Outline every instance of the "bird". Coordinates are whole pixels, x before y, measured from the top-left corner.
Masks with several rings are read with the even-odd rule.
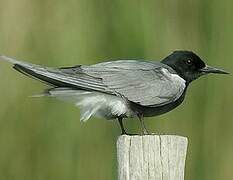
[[[207,65],[198,55],[191,51],[185,50],[179,50],[173,52],[160,61],[147,61],[143,59],[134,60],[126,59],[107,61],[91,65],[78,65],[70,67],[61,67],[57,68],[38,65],[1,55],[0,59],[12,63],[14,69],[30,77],[40,81],[51,86],[42,93],[37,96],[47,96],[56,98],[60,100],[71,102],[80,108],[80,120],[85,122],[92,116],[103,118],[108,120],[113,119],[118,120],[121,130],[121,134],[129,134],[126,130],[124,126],[123,120],[127,118],[135,118],[139,119],[142,135],[149,134],[144,122],[144,117],[151,117],[160,115],[168,112],[174,109],[183,102],[190,83],[202,76],[212,73],[221,74],[229,74],[227,71]]]

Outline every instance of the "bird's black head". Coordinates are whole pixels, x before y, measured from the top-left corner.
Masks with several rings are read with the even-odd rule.
[[[206,65],[201,59],[201,58],[194,53],[190,51],[174,51],[173,53],[168,56],[163,60],[161,62],[168,65],[174,69],[179,75],[189,83],[190,82],[194,80],[203,75],[211,73],[228,74],[226,71]]]

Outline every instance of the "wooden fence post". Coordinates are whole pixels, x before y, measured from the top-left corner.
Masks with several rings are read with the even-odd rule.
[[[118,172],[118,180],[184,180],[184,174],[186,153],[187,149],[188,141],[186,137],[177,136],[173,135],[147,135],[141,136],[137,135],[131,136],[127,135],[123,135],[118,138],[117,145]]]

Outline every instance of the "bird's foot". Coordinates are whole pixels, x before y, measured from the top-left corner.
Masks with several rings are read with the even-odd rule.
[[[121,133],[121,135],[125,135],[132,136],[137,135],[139,134],[129,133],[128,133],[125,131]]]
[[[150,132],[145,128],[144,127],[141,131],[140,135],[150,135]]]

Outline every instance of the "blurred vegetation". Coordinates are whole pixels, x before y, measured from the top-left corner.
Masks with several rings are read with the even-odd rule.
[[[91,64],[111,59],[138,58],[158,60],[177,49],[189,49],[197,53],[208,63],[232,72],[233,68],[232,54],[233,32],[232,12],[233,2],[229,0],[164,1],[152,0],[143,1],[139,0],[97,0],[47,0],[0,0],[0,53],[9,56],[48,66],[67,66],[79,64]],[[70,104],[65,103],[48,98],[36,99],[27,97],[41,91],[45,86],[12,70],[8,64],[0,62],[0,79],[1,85],[0,102],[0,180],[63,180],[67,179],[102,180],[117,179],[116,154],[115,142],[120,132],[117,122],[93,118],[86,123],[79,123],[79,110]],[[232,76],[209,75],[193,83],[189,89],[184,103],[174,111],[158,117],[150,118],[146,121],[148,127],[156,133],[177,134],[187,136],[189,140],[189,150],[187,159],[186,174],[186,180],[207,180],[232,179],[233,175],[232,167],[233,157],[233,85]],[[127,127],[133,132],[137,132],[138,124],[137,120],[128,120]]]

